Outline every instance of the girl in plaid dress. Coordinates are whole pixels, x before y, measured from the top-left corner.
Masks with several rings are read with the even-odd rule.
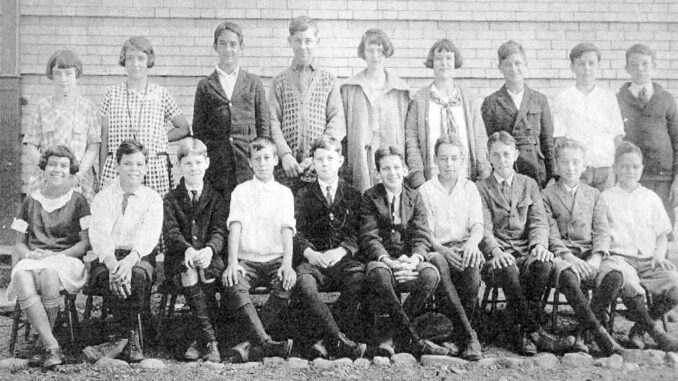
[[[49,79],[53,80],[54,92],[51,96],[41,99],[37,105],[23,140],[28,155],[37,162],[41,155],[47,148],[58,145],[66,146],[73,152],[79,164],[79,171],[75,174],[74,179],[79,185],[79,190],[90,203],[95,193],[95,175],[94,171],[101,141],[100,127],[94,104],[78,94],[77,79],[82,73],[82,64],[79,58],[72,52],[68,50],[57,50],[49,59],[46,66],[46,74]],[[40,187],[43,182],[42,172],[37,166],[35,172],[29,181],[28,194]]]

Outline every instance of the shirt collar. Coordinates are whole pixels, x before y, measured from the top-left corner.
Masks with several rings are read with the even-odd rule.
[[[561,184],[564,190],[570,194],[574,196],[574,195],[578,189],[579,184],[577,184],[573,187],[569,187],[565,184],[561,182]]]
[[[493,171],[492,173],[494,176],[497,182],[501,185],[503,181],[506,181],[508,184],[508,186],[512,186],[512,183],[515,176],[515,171],[512,175],[505,179]]]
[[[316,58],[314,57],[308,65],[299,62],[296,58],[292,60],[291,68],[294,70],[300,71],[308,67],[313,71],[316,71],[318,67],[318,63]]]
[[[140,191],[143,186],[143,185],[138,187],[137,189],[131,192],[128,192],[124,191],[120,183],[120,179],[118,177],[118,181],[114,182],[115,186],[114,189],[117,194],[121,195],[128,194],[128,193],[137,196],[140,194]]]
[[[224,71],[220,68],[218,64],[215,65],[215,70],[217,71],[218,75],[227,78],[233,78],[233,79],[237,78],[239,71],[239,66],[238,66],[229,74]]]
[[[386,188],[387,197],[389,202],[393,199],[394,195],[396,197],[396,201],[398,201],[399,200],[401,195],[402,195],[402,188],[399,192],[395,194],[391,192],[387,189]]]
[[[275,179],[272,179],[267,182],[263,182],[260,180],[255,176],[253,176],[253,185],[257,188],[262,188],[269,189],[273,187],[276,182]]]
[[[518,98],[522,98],[524,94],[525,90],[525,88],[523,85],[523,89],[519,92],[516,93],[511,91],[508,87],[506,89],[508,93],[511,97]]]
[[[434,83],[431,86],[431,94],[433,94],[437,95],[440,99],[444,101],[447,99],[454,98],[456,95],[458,90],[456,85],[454,85],[452,93],[447,97],[443,97],[439,89],[438,90]]]
[[[330,183],[323,182],[322,180],[318,179],[318,182],[320,186],[321,190],[323,190],[323,193],[327,188],[327,186],[331,186],[331,188],[333,192],[336,191],[336,190],[338,186],[338,177],[337,177],[334,182]]]
[[[642,85],[638,85],[632,82],[630,83],[629,90],[633,95],[637,97],[640,92],[642,88],[645,88],[646,92],[648,95],[652,93],[653,89],[652,83],[650,82],[646,84]]]
[[[447,194],[448,193],[447,188],[443,185],[438,176],[434,176],[432,179],[433,185],[441,190]],[[463,177],[459,176],[461,177],[458,177],[457,181],[450,194],[455,192],[460,186],[460,184],[463,179]]]
[[[204,187],[204,183],[201,182],[199,186],[197,187],[188,187],[190,186],[186,183],[185,182],[185,187],[189,196],[191,195],[191,191],[194,190],[198,191],[197,192],[197,194],[199,197],[202,193]]]

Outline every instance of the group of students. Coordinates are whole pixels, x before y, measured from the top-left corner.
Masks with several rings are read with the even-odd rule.
[[[49,367],[64,362],[61,350],[51,331],[59,307],[59,292],[77,293],[86,283],[110,293],[127,334],[116,341],[83,349],[88,360],[123,354],[130,362],[144,359],[136,319],[147,312],[156,253],[164,253],[167,278],[179,282],[198,328],[184,355],[190,360],[242,362],[266,356],[289,356],[294,341],[268,334],[292,301],[315,340],[307,352],[312,357],[363,357],[370,343],[374,354],[390,356],[397,351],[481,358],[481,347],[471,322],[481,281],[501,287],[520,327],[520,352],[588,350],[582,336],[557,338],[540,327],[544,289],[555,284],[566,296],[584,331],[590,331],[602,353],[620,352],[621,347],[605,329],[611,302],[621,295],[635,324],[628,335],[632,344],[643,348],[646,331],[663,350],[678,350],[678,340],[654,325],[656,320],[678,303],[678,271],[666,258],[671,222],[665,210],[673,201],[678,125],[675,100],[650,78],[655,54],[642,44],[628,49],[626,68],[632,78],[616,98],[595,83],[601,53],[592,44],[578,44],[569,55],[577,84],[556,97],[552,116],[546,97],[525,85],[526,56],[521,46],[510,40],[497,50],[506,85],[485,99],[479,111],[454,79],[453,70],[462,66],[461,53],[449,39],[435,41],[424,64],[435,72],[435,80],[410,98],[408,86],[383,65],[395,50],[383,30],[368,29],[357,48],[368,67],[339,86],[335,77],[319,68],[315,55],[319,31],[316,21],[303,15],[291,21],[288,41],[295,55],[291,67],[273,78],[268,100],[260,79],[239,67],[244,35],[238,25],[227,21],[215,28],[213,48],[220,58],[213,73],[199,82],[195,97],[192,137],[180,142],[177,157],[183,180],[173,189],[169,169],[167,142],[184,138],[190,128],[167,90],[148,82],[147,73],[156,57],[147,39],[133,36],[122,47],[119,64],[127,69],[127,81],[108,90],[94,118],[90,102],[72,92],[83,67],[70,51],[59,51],[48,61],[47,76],[55,80],[55,95],[40,102],[23,142],[41,160],[29,194],[12,226],[18,232],[16,250],[23,259],[14,268],[9,289],[41,337],[31,361]],[[450,341],[440,345],[421,338],[413,322],[434,293],[437,306],[455,326]],[[221,355],[211,310],[218,289],[224,308],[243,325],[242,342]],[[271,295],[258,313],[249,296],[251,288],[269,286]],[[366,330],[362,312],[387,317],[390,323]],[[87,272],[80,259],[90,246],[97,259]],[[319,291],[342,292],[330,310]],[[587,301],[581,286],[594,289],[592,302]],[[654,296],[649,308],[643,298],[646,290]],[[410,294],[404,303],[399,302],[402,291]]]

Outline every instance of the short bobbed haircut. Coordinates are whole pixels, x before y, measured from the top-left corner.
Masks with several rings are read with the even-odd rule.
[[[207,149],[206,145],[200,140],[193,137],[182,140],[177,150],[177,161],[180,162],[185,157],[190,155],[201,156],[208,158]]]
[[[237,35],[239,43],[241,46],[243,45],[244,37],[241,27],[237,24],[229,21],[225,21],[217,26],[214,32],[214,40],[213,44],[216,46],[219,36],[225,31],[229,31]]]
[[[366,45],[373,44],[381,46],[383,50],[384,55],[386,58],[391,57],[394,53],[394,47],[392,43],[384,31],[380,29],[369,29],[364,33],[358,46],[357,51],[358,57],[362,59],[366,59],[365,52]]]
[[[463,59],[460,51],[452,41],[446,38],[436,41],[429,50],[426,60],[424,62],[425,67],[432,69],[435,53],[446,52],[450,52],[454,53],[455,61],[455,69],[462,67],[462,63]]]
[[[596,46],[591,43],[583,42],[576,45],[570,52],[569,57],[572,64],[576,59],[581,57],[584,54],[588,52],[595,52],[599,62],[602,57],[600,50]]]
[[[638,54],[648,56],[650,56],[653,62],[654,62],[655,58],[655,52],[649,46],[642,44],[636,44],[627,49],[625,55],[625,56],[627,63],[630,56],[630,55],[634,54]]]
[[[45,170],[50,157],[63,157],[69,159],[70,163],[69,173],[73,175],[77,173],[79,169],[79,165],[77,160],[75,156],[71,150],[67,147],[63,145],[56,145],[49,148],[43,152],[38,163],[38,167],[43,171]]]
[[[332,136],[327,134],[323,134],[317,138],[313,141],[310,150],[310,156],[313,157],[316,150],[321,149],[329,150],[331,151],[335,151],[338,155],[342,155],[342,147],[341,142]]]
[[[134,139],[127,139],[122,141],[120,145],[116,151],[116,161],[119,165],[124,155],[129,155],[134,154],[139,152],[143,154],[147,164],[149,157],[147,149],[143,144],[138,141]]]
[[[292,19],[289,25],[289,35],[291,36],[298,32],[304,32],[310,28],[314,28],[314,35],[317,37],[319,33],[319,29],[316,20],[305,15],[301,16]]]
[[[147,67],[152,68],[155,64],[155,55],[153,47],[148,39],[144,37],[140,36],[134,36],[126,40],[121,49],[119,59],[119,65],[125,67],[126,54],[128,50],[132,49],[140,51],[147,55]]]
[[[387,147],[382,147],[376,150],[374,154],[375,162],[376,167],[377,171],[380,171],[381,165],[381,160],[389,156],[398,156],[404,166],[406,166],[404,159],[404,155],[400,149],[394,146],[389,146]]]
[[[638,155],[642,163],[643,159],[643,155],[642,152],[638,146],[633,143],[629,141],[622,141],[618,146],[615,151],[615,164],[617,164],[620,157],[626,154],[634,154]]]
[[[49,79],[53,79],[53,70],[56,66],[56,68],[65,69],[74,68],[76,71],[76,78],[79,78],[82,73],[82,63],[78,56],[73,52],[69,50],[56,50],[51,56],[48,60],[46,66],[46,75]]]
[[[577,140],[572,139],[568,138],[562,138],[555,148],[555,159],[558,160],[561,156],[564,150],[568,149],[573,150],[580,151],[584,159],[586,158],[586,148],[582,143]]]
[[[447,135],[440,136],[436,141],[434,147],[434,156],[437,157],[438,155],[438,150],[441,145],[449,144],[450,145],[456,146],[459,150],[461,157],[464,157],[464,146],[462,142],[456,137],[452,136],[445,134]]]
[[[249,145],[249,155],[251,159],[254,153],[259,151],[263,149],[270,148],[274,156],[277,156],[277,148],[274,141],[270,138],[266,137],[258,137],[252,141]]]
[[[526,56],[523,48],[520,44],[513,40],[509,40],[501,45],[498,49],[497,53],[498,55],[498,60],[500,64],[504,60],[510,56],[514,54],[520,54],[524,59]]]
[[[489,152],[494,144],[499,142],[504,144],[508,146],[513,146],[511,147],[516,148],[516,144],[515,140],[512,135],[505,131],[497,131],[492,134],[488,137],[487,146]]]

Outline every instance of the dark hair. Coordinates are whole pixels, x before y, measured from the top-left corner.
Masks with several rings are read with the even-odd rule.
[[[277,148],[274,141],[270,138],[266,137],[258,137],[252,141],[249,145],[249,155],[251,159],[252,154],[266,148],[271,148],[273,155],[277,157]]]
[[[556,160],[561,156],[562,152],[566,149],[578,150],[582,153],[585,158],[586,156],[586,149],[584,145],[580,142],[576,140],[568,138],[562,138],[556,146],[555,149],[555,158]]]
[[[451,40],[446,38],[436,41],[429,50],[426,60],[424,62],[425,67],[429,68],[433,68],[433,64],[435,53],[443,52],[446,51],[454,53],[455,63],[455,69],[460,68],[462,65],[463,58],[459,50]]]
[[[237,35],[241,47],[243,43],[243,33],[241,27],[237,24],[229,21],[225,21],[217,26],[214,32],[214,40],[213,44],[216,45],[219,37],[224,31],[229,31]]]
[[[183,139],[180,144],[177,150],[177,161],[179,162],[185,157],[189,155],[201,155],[206,158],[208,157],[206,145],[200,140],[195,138],[191,138]]]
[[[492,134],[488,137],[487,146],[489,152],[493,144],[500,142],[506,145],[512,146],[512,147],[516,148],[515,140],[512,135],[505,131],[497,131]]]
[[[651,48],[646,45],[642,44],[635,44],[628,49],[626,50],[625,57],[627,62],[630,55],[634,54],[638,54],[642,55],[651,56],[653,62],[655,59],[655,53]]]
[[[121,142],[120,145],[116,151],[116,162],[120,165],[121,160],[124,155],[129,155],[140,152],[144,155],[145,161],[147,163],[149,158],[148,157],[148,152],[145,146],[141,143],[136,140],[132,139],[126,139]]]
[[[576,45],[570,52],[569,57],[572,64],[575,60],[580,57],[585,53],[590,52],[595,52],[599,62],[601,59],[601,52],[596,46],[591,43],[585,42]]]
[[[317,37],[319,30],[317,23],[314,19],[305,15],[301,16],[292,19],[289,25],[289,32],[290,36],[294,35],[297,32],[303,32],[311,28],[315,29],[314,35]]]
[[[144,37],[140,36],[134,36],[126,40],[121,49],[119,59],[119,65],[125,67],[126,54],[127,50],[134,49],[142,52],[147,55],[147,67],[152,68],[155,63],[155,55],[153,47],[149,41],[149,40]]]
[[[460,140],[456,137],[448,135],[441,135],[436,141],[434,147],[434,156],[438,156],[438,150],[441,145],[446,144],[452,145],[458,147],[462,158],[464,155],[464,146]]]
[[[76,68],[76,78],[79,78],[82,73],[82,62],[76,54],[69,50],[58,50],[53,53],[47,62],[46,69],[46,74],[49,79],[53,79],[53,68],[55,67],[63,69]]]
[[[525,53],[523,48],[520,44],[513,40],[509,40],[501,45],[497,50],[498,58],[499,63],[500,63],[511,55],[516,53],[521,54],[525,59]]]
[[[392,146],[382,147],[376,150],[374,154],[375,162],[376,167],[377,171],[380,171],[380,165],[381,165],[380,161],[384,158],[390,156],[396,156],[400,158],[401,162],[405,165],[404,156],[402,152],[399,148]]]
[[[365,59],[365,49],[366,45],[371,44],[381,45],[384,55],[387,58],[392,56],[394,52],[394,48],[392,43],[388,37],[385,32],[380,29],[370,29],[365,32],[357,49],[358,57],[364,59]]]
[[[313,141],[310,149],[310,156],[313,157],[316,150],[319,149],[333,150],[333,151],[337,152],[338,156],[342,154],[342,146],[340,142],[335,138],[331,135],[323,134],[317,138]]]
[[[643,159],[643,155],[642,152],[638,146],[633,143],[629,141],[622,141],[617,147],[615,151],[615,165],[619,158],[623,155],[631,153],[636,154],[640,157],[642,163]]]
[[[46,167],[50,157],[64,157],[70,159],[70,167],[69,172],[72,176],[77,173],[79,169],[79,165],[77,160],[71,150],[67,147],[63,145],[56,145],[49,148],[43,152],[41,156],[39,161],[38,166],[43,172]]]

